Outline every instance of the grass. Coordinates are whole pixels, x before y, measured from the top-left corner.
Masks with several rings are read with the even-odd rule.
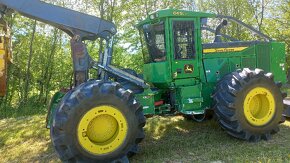
[[[280,132],[273,136],[273,139],[269,141],[262,141],[258,143],[250,143],[238,140],[229,136],[220,128],[214,120],[198,123],[187,120],[180,116],[172,117],[164,117],[156,116],[147,120],[146,131],[146,138],[141,144],[141,149],[140,153],[130,159],[133,162],[184,162],[290,162],[290,121],[286,122],[280,126]],[[44,126],[45,116],[41,115],[34,116],[5,119],[0,120],[0,162],[60,162],[52,147],[50,142],[49,131]]]
[[[41,115],[33,115],[35,116],[13,118],[5,119],[0,120],[0,128],[1,132],[0,133],[0,162],[32,162],[54,162],[58,161],[59,163],[56,153],[55,153],[50,141],[49,130],[45,128],[45,116]]]

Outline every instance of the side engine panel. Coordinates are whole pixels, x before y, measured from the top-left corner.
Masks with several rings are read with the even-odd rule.
[[[218,82],[223,76],[227,74],[236,70],[244,68],[248,68],[252,69],[257,68],[263,69],[265,72],[269,72],[273,73],[275,77],[275,81],[279,81],[284,83],[288,80],[286,79],[285,56],[285,44],[276,42],[268,42],[266,43],[260,43],[251,46],[241,51],[235,52],[219,52],[215,53],[205,54],[203,59],[205,71],[207,82],[212,83]]]

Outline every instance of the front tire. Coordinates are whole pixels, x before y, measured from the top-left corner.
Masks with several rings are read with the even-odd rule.
[[[227,75],[218,83],[214,96],[215,105],[214,110],[219,123],[223,129],[225,129],[227,133],[237,138],[255,142],[261,139],[267,140],[271,138],[271,135],[278,132],[279,130],[278,126],[282,118],[282,113],[284,109],[283,100],[283,95],[280,91],[281,84],[276,85],[273,79],[273,75],[271,73],[265,74],[261,69],[256,69],[253,71],[246,68],[241,71],[231,73]]]
[[[52,142],[61,160],[65,162],[125,162],[128,160],[127,156],[137,152],[137,144],[141,142],[144,137],[144,133],[143,128],[145,124],[145,118],[143,114],[141,105],[136,101],[132,92],[124,90],[121,85],[117,83],[94,81],[90,81],[82,84],[75,89],[66,94],[55,112],[53,124],[51,128],[51,136]]]

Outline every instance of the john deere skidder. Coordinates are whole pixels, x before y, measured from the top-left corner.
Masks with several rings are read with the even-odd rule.
[[[42,2],[38,0],[0,0],[2,14],[12,11],[16,11],[25,16],[47,23],[64,31],[72,38],[71,42],[74,76],[74,88],[66,93],[60,91],[52,98],[48,119],[48,127],[50,127],[52,142],[61,160],[67,162],[124,162],[128,160],[127,156],[137,152],[137,146],[144,137],[145,115],[168,114],[174,114],[178,113],[199,120],[203,119],[208,110],[213,110],[221,127],[228,133],[234,137],[249,141],[268,140],[272,134],[278,132],[278,126],[282,118],[284,94],[280,92],[281,83],[286,82],[285,63],[285,45],[275,41],[255,29],[232,17],[205,13],[169,9],[161,10],[149,15],[147,19],[138,24],[141,37],[144,56],[144,70],[142,76],[131,69],[119,69],[111,65],[113,50],[113,39],[116,32],[115,25],[99,18]],[[238,24],[258,37],[260,41],[240,41],[221,32],[230,30],[226,27],[232,23]],[[104,53],[99,54],[99,61],[94,61],[90,56],[83,41],[88,40],[94,41],[98,38],[103,38],[106,42],[106,48]],[[96,69],[98,75],[93,79],[88,79],[88,73],[90,69]],[[211,19],[215,20],[214,27],[209,26]]]

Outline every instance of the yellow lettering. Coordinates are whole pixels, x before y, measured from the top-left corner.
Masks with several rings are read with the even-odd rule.
[[[173,15],[184,16],[186,14],[183,12],[174,11],[173,14]]]

